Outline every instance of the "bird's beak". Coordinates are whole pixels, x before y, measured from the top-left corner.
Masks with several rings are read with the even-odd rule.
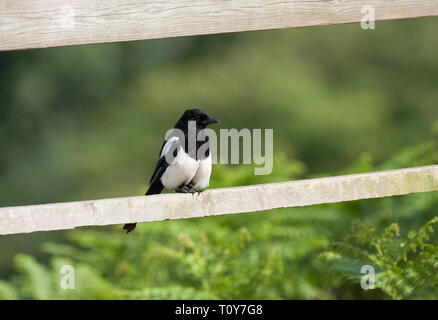
[[[212,124],[214,123],[218,123],[219,125],[220,121],[218,120],[213,118],[209,118],[209,119],[203,121],[203,124],[206,125]]]

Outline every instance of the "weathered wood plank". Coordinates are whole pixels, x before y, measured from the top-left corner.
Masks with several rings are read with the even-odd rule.
[[[169,194],[120,198],[16,207],[0,208],[0,235],[64,229],[69,229],[84,226],[121,224],[131,222],[146,222],[247,212],[252,212],[277,208],[302,206],[400,195],[438,190],[438,165],[387,171],[313,179],[239,187],[208,190],[198,196],[183,194]]]
[[[244,31],[299,27],[342,23],[359,22],[364,15],[361,11],[362,6],[374,6],[376,20],[397,19],[438,15],[438,0],[288,0],[284,1],[264,0],[103,0],[96,1],[84,0],[0,0],[0,50],[5,50],[59,46],[159,38]]]

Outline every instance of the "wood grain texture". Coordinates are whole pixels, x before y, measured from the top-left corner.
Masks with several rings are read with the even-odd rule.
[[[278,208],[291,207],[365,199],[432,191],[438,190],[438,165],[430,166],[388,171],[285,182],[241,187],[227,188],[209,190],[198,196],[187,194],[168,194],[107,199],[65,203],[0,208],[0,235],[52,230],[69,229],[86,226],[120,224],[134,222],[146,222],[207,216],[258,211]]]
[[[0,0],[0,50],[7,50],[122,41],[220,33],[272,29],[359,22],[365,14],[360,12],[363,6],[370,5],[374,7],[376,20],[397,19],[438,15],[438,0],[291,0],[287,1],[275,0]]]

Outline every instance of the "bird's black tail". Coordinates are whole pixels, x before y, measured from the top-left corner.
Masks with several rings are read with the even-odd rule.
[[[136,223],[128,223],[130,224],[126,224],[123,226],[123,230],[126,230],[126,233],[128,233],[132,231],[136,228]]]
[[[160,194],[164,188],[160,180],[158,180],[151,184],[145,194],[147,197],[147,195]],[[136,228],[136,223],[128,223],[130,224],[126,224],[123,226],[123,230],[126,230],[126,233],[130,233],[132,231]]]

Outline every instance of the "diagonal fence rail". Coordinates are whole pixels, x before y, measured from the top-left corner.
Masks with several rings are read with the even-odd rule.
[[[180,194],[168,194],[119,198],[63,203],[0,208],[0,235],[67,229],[88,226],[98,226],[120,224],[134,222],[147,222],[228,214],[259,211],[279,208],[304,206],[383,197],[433,191],[438,190],[438,165],[395,170],[285,182],[208,190],[200,195]]]
[[[366,14],[364,8],[373,7],[376,20],[383,20],[433,16],[438,15],[438,0],[288,0],[282,1],[264,0],[111,0],[88,1],[90,0],[0,0],[0,50],[8,50],[112,42],[222,33],[299,27],[360,22]]]

